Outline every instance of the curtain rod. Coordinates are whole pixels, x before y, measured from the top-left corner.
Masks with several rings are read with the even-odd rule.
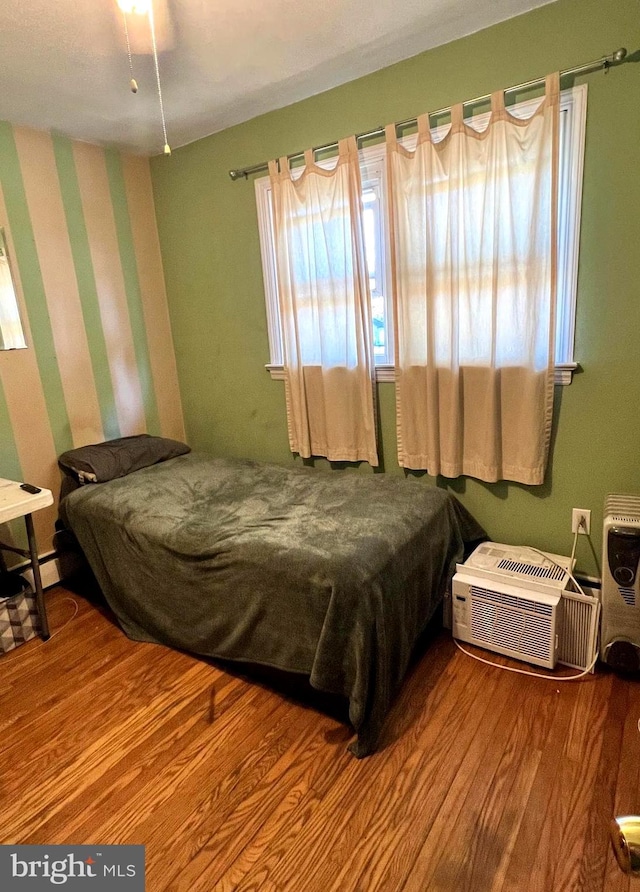
[[[623,62],[627,54],[626,48],[622,47],[611,54],[585,64],[561,71],[560,78],[590,72],[603,68],[607,71],[613,64],[618,64]],[[229,170],[229,176],[233,182],[243,177],[247,179],[250,174],[268,170],[268,162],[264,162],[246,168]],[[544,77],[528,81],[505,89],[504,94],[532,87],[544,81]],[[384,134],[385,130],[384,126],[379,126],[371,130],[356,135],[356,141]],[[463,105],[475,104],[491,99],[491,93],[464,101]],[[323,151],[338,147],[338,140],[333,142],[313,148],[314,152]],[[438,116],[450,112],[451,106],[428,113],[430,117]],[[399,123],[395,127],[402,128],[417,122],[415,116]],[[289,160],[304,156],[304,150],[287,155]]]

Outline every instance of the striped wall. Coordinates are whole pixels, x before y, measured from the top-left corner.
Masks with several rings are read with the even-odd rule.
[[[69,448],[143,432],[184,439],[184,429],[156,223],[148,160],[41,132],[0,122],[0,226],[4,226],[28,349],[0,352],[0,477],[24,480],[49,488],[57,495],[61,485],[56,456]],[[57,506],[34,515],[41,554],[51,549]],[[13,524],[10,532],[19,537],[21,525]],[[0,528],[0,539],[8,536]]]

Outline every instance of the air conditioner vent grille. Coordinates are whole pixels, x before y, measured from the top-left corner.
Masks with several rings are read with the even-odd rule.
[[[553,612],[552,606],[550,605],[508,594],[503,593],[477,586],[471,585],[470,592],[473,599],[477,597],[490,600],[492,603],[502,605],[514,609],[525,611],[529,614],[536,614],[551,617]]]
[[[555,580],[562,580],[567,572],[561,567],[556,565],[546,566],[536,565],[510,559],[502,559],[498,564],[498,568],[526,576]]]
[[[480,600],[472,599],[471,610],[471,632],[473,640],[480,644],[497,647],[516,652],[523,658],[532,658],[547,662],[550,658],[553,624],[552,617],[543,617]]]

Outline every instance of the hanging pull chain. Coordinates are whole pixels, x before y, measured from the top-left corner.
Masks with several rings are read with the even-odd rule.
[[[164,109],[161,84],[160,79],[158,57],[155,27],[155,22],[153,10],[153,2],[149,3],[149,17],[153,51],[156,79],[157,88],[160,111],[164,143],[164,155],[171,155],[171,149],[168,142]]]
[[[129,33],[126,13],[123,10],[123,18],[127,49],[130,74],[130,88],[132,93],[138,93],[138,85],[133,73],[132,55],[131,51]]]

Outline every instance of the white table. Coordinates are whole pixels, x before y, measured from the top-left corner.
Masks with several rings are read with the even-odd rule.
[[[24,517],[29,547],[28,551],[17,547],[0,542],[0,551],[9,551],[30,559],[31,567],[33,574],[37,608],[40,620],[42,637],[45,641],[50,637],[46,612],[40,572],[37,546],[32,517],[34,512],[53,504],[53,496],[51,491],[43,488],[37,494],[31,494],[22,489],[20,482],[0,478],[0,525],[20,517]],[[4,561],[0,555],[0,569],[4,569]]]

